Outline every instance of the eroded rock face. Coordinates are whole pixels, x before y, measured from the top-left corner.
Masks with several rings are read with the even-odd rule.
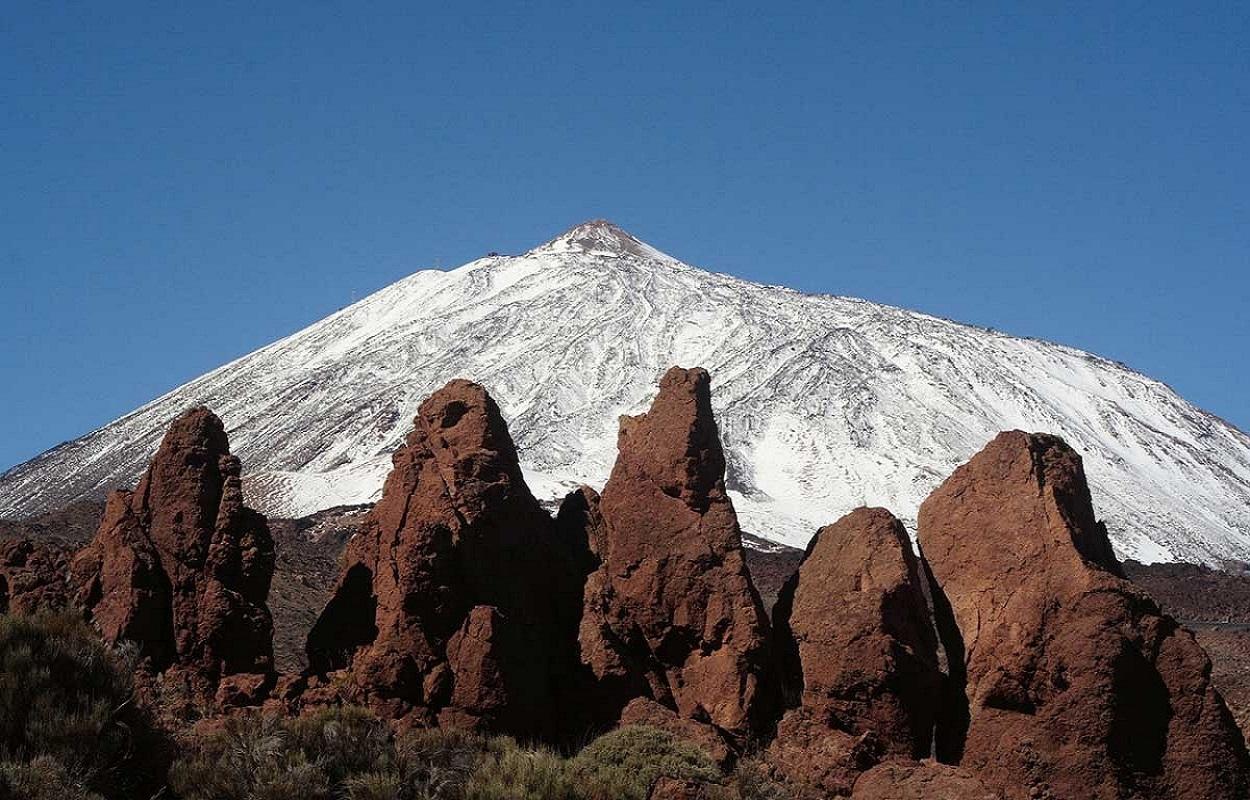
[[[887,757],[922,758],[929,755],[943,674],[939,670],[936,640],[916,558],[903,525],[883,508],[860,508],[817,532],[798,571],[782,589],[775,613],[775,629],[789,701],[798,706],[783,716],[768,759],[791,780],[833,794],[849,794],[859,774]]]
[[[80,601],[108,642],[134,641],[152,672],[177,671],[198,694],[215,692],[223,677],[244,674],[262,677],[232,682],[264,688],[272,676],[272,623],[266,601],[275,561],[273,542],[264,517],[243,505],[239,460],[229,453],[228,440],[220,419],[202,406],[187,411],[174,422],[135,492],[113,492],[96,536],[74,559],[73,568]],[[259,697],[242,698],[235,689],[231,699],[254,701]]]
[[[523,480],[514,446],[496,404],[481,386],[458,379],[434,394],[420,407],[412,433],[396,454],[381,498],[346,551],[345,567],[331,599],[310,634],[307,647],[311,671],[322,674],[342,670],[366,701],[391,704],[391,713],[411,716],[415,724],[449,724],[537,735],[550,733],[556,722],[555,687],[561,679],[562,647],[571,654],[579,598],[550,516],[540,508]]]
[[[938,755],[975,771],[986,786],[1010,798],[1246,798],[1248,760],[1243,741],[1210,678],[1210,663],[1193,638],[1120,575],[1103,527],[1095,519],[1080,457],[1059,438],[1015,431],[1001,434],[932,494],[919,511],[919,538],[923,555],[940,589],[936,593],[938,625],[964,691],[955,696],[967,706],[947,710],[937,732]]]
[[[0,538],[0,613],[31,614],[41,610],[63,610],[69,602],[71,593],[68,578],[69,563],[73,552],[68,546],[53,542],[38,542],[23,538]]]
[[[901,761],[885,762],[865,773],[855,783],[852,800],[1004,800],[1004,795],[989,788],[973,772],[929,761],[920,763]]]
[[[621,418],[618,458],[597,507],[588,501],[589,542],[600,566],[586,579],[580,636],[581,658],[597,680],[596,706],[610,716],[632,699],[644,695],[673,710],[681,717],[707,723],[739,741],[765,725],[774,705],[767,620],[745,565],[737,519],[723,484],[725,462],[710,404],[709,377],[705,370],[673,368],[663,377],[657,397],[647,414]]]

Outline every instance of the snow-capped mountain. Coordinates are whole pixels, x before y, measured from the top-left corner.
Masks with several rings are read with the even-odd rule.
[[[1120,555],[1144,560],[1250,560],[1250,436],[1186,402],[1165,385],[1115,363],[1068,347],[1003,334],[857,299],[809,295],[695,269],[651,247],[607,222],[582,224],[524,255],[485,257],[450,271],[420,271],[307,328],[199,378],[86,436],[56,448],[0,476],[0,517],[23,517],[135,481],[173,417],[190,405],[203,402],[221,415],[244,465],[248,499],[268,514],[291,516],[375,498],[421,399],[453,377],[467,377],[488,386],[509,421],[531,487],[541,499],[554,501],[580,482],[601,487],[614,461],[618,415],[645,409],[661,373],[673,364],[708,368],[729,466],[728,482],[745,531],[801,547],[817,528],[860,504],[885,505],[910,523],[927,492],[999,431],[1011,428],[1059,433],[1083,454],[1095,501]]]

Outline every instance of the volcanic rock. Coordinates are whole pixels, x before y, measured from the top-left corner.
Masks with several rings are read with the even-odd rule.
[[[480,385],[456,379],[423,402],[404,446],[397,451],[381,497],[347,547],[343,571],[332,596],[307,639],[310,671],[323,674],[343,670],[361,699],[413,718],[416,723],[479,727],[526,735],[549,734],[556,722],[555,688],[562,678],[563,651],[571,664],[579,596],[551,517],[539,507],[522,477],[515,448],[497,405]]]
[[[68,571],[72,550],[67,546],[57,542],[47,541],[38,542],[27,539],[0,538],[0,613],[31,614],[41,610],[58,610],[67,607],[71,593],[68,581]]]
[[[621,418],[617,460],[597,508],[587,512],[593,523],[587,536],[600,565],[586,580],[580,638],[582,660],[598,681],[597,705],[609,715],[637,696],[649,697],[683,717],[715,726],[740,742],[766,724],[773,707],[768,623],[744,561],[737,519],[723,483],[725,461],[711,407],[707,371],[672,367],[663,378],[656,398],[647,414]]]
[[[891,761],[882,764],[863,774],[855,784],[851,800],[1004,800],[1004,795],[990,789],[974,774],[966,770],[929,761],[921,762]]]
[[[177,671],[197,694],[212,694],[224,677],[246,674],[261,678],[233,679],[230,696],[240,701],[239,686],[251,685],[259,692],[272,678],[272,621],[265,603],[274,567],[274,547],[264,517],[243,505],[239,460],[230,454],[227,436],[220,420],[206,408],[197,406],[175,420],[135,492],[113,492],[95,538],[76,557],[72,566],[79,600],[108,642],[133,641],[152,672]]]
[[[1192,636],[1121,576],[1103,526],[1096,522],[1080,456],[1057,437],[1015,431],[1001,434],[939,487],[923,504],[918,520],[921,550],[934,579],[938,625],[960,691],[956,707],[946,709],[937,731],[938,756],[974,770],[985,784],[1009,798],[1169,798],[1174,800],[1244,798],[1250,790],[1250,770],[1244,742],[1211,678],[1211,664]]]
[[[887,757],[923,758],[930,754],[937,702],[943,679],[938,663],[937,645],[916,559],[903,525],[883,508],[859,508],[815,535],[799,570],[782,589],[775,612],[775,629],[788,699],[799,706],[783,716],[768,758],[789,780],[833,794],[849,794],[857,775]]]

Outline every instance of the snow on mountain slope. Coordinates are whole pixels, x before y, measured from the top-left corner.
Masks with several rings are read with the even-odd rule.
[[[308,328],[203,376],[81,439],[56,448],[0,476],[0,517],[28,516],[136,479],[172,418],[192,403],[206,403],[227,422],[234,450],[244,460],[249,500],[270,515],[301,515],[328,506],[374,500],[421,399],[453,377],[467,377],[487,385],[508,418],[530,485],[541,499],[554,501],[579,482],[601,487],[614,463],[617,416],[646,408],[661,372],[673,364],[708,367],[729,463],[728,484],[746,531],[801,547],[817,528],[859,504],[885,505],[910,522],[928,491],[1001,429],[1057,432],[1083,453],[1096,504],[1121,555],[1148,561],[1250,559],[1250,436],[1182,400],[1169,387],[1097,356],[1042,341],[1023,339],[856,299],[809,295],[701,271],[675,260],[605,222],[586,223],[521,256],[484,258],[450,271],[420,271]]]

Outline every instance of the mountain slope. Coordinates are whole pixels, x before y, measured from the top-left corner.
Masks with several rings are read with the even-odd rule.
[[[0,517],[24,517],[134,481],[170,420],[192,403],[206,403],[222,417],[246,469],[249,503],[283,517],[374,499],[420,400],[455,376],[487,385],[509,420],[530,485],[539,498],[552,501],[581,481],[601,487],[614,460],[617,416],[646,408],[659,375],[670,365],[705,366],[713,376],[714,401],[729,461],[729,483],[744,529],[776,541],[802,546],[815,529],[859,504],[884,505],[910,521],[929,490],[1002,428],[1060,433],[1084,455],[1096,502],[1120,554],[1144,561],[1250,559],[1250,436],[1187,403],[1166,386],[1110,361],[1067,347],[993,332],[862,300],[809,295],[694,269],[650,247],[605,221],[586,223],[519,257],[491,256],[449,271],[420,271],[285,339],[209,373],[89,435],[54,449],[0,476]]]

